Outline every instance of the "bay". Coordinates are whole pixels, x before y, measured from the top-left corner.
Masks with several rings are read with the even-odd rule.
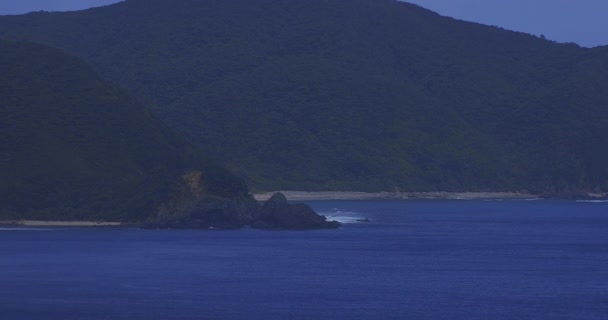
[[[464,201],[315,201],[307,202],[318,212],[346,222],[341,229],[305,231],[230,230],[48,229],[0,229],[0,319],[378,319],[606,319],[608,312],[608,203],[547,200],[493,200]],[[370,223],[356,221],[369,218]]]

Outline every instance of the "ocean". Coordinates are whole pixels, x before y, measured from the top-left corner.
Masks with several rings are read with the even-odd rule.
[[[494,200],[377,201],[307,201],[318,212],[345,222],[341,229],[306,231],[228,230],[54,229],[0,229],[0,320],[23,319],[304,319],[599,319],[608,319],[608,203],[547,200]],[[370,218],[370,223],[357,221]]]

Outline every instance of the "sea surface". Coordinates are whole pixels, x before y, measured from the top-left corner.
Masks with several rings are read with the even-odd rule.
[[[328,201],[308,202],[317,211],[346,222],[341,229],[312,231],[214,230],[64,229],[0,229],[0,320],[23,319],[310,319],[602,319],[608,319],[608,202],[497,200],[451,201]],[[369,223],[357,222],[365,218],[371,219]]]

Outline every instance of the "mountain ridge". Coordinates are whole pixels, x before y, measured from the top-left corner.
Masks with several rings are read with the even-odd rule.
[[[316,0],[298,3],[277,0],[231,1],[130,1],[74,13],[40,13],[0,19],[0,36],[41,42],[58,47],[85,60],[111,82],[125,87],[174,129],[220,158],[258,190],[284,189],[390,191],[395,188],[418,191],[527,190],[536,193],[582,189],[591,191],[608,188],[608,169],[605,165],[608,97],[601,88],[608,82],[607,47],[581,48],[573,44],[558,44],[530,35],[444,17],[416,5],[391,1],[367,1]]]

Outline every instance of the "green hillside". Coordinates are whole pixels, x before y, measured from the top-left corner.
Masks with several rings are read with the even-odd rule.
[[[126,88],[170,126],[224,162],[258,190],[279,189],[414,190],[528,190],[534,192],[578,190],[608,190],[608,90],[608,47],[585,49],[572,44],[558,44],[533,36],[443,17],[415,5],[389,0],[129,0],[111,6],[70,13],[34,13],[22,16],[0,17],[0,37],[47,43],[82,58],[110,82]]]
[[[73,219],[98,219],[126,221],[139,221],[153,214],[157,206],[171,195],[181,174],[189,170],[199,170],[203,173],[208,194],[232,198],[247,195],[247,190],[241,181],[207,160],[197,150],[177,136],[139,104],[122,91],[107,85],[84,63],[57,50],[38,45],[0,41],[0,220],[25,218],[50,220]]]

